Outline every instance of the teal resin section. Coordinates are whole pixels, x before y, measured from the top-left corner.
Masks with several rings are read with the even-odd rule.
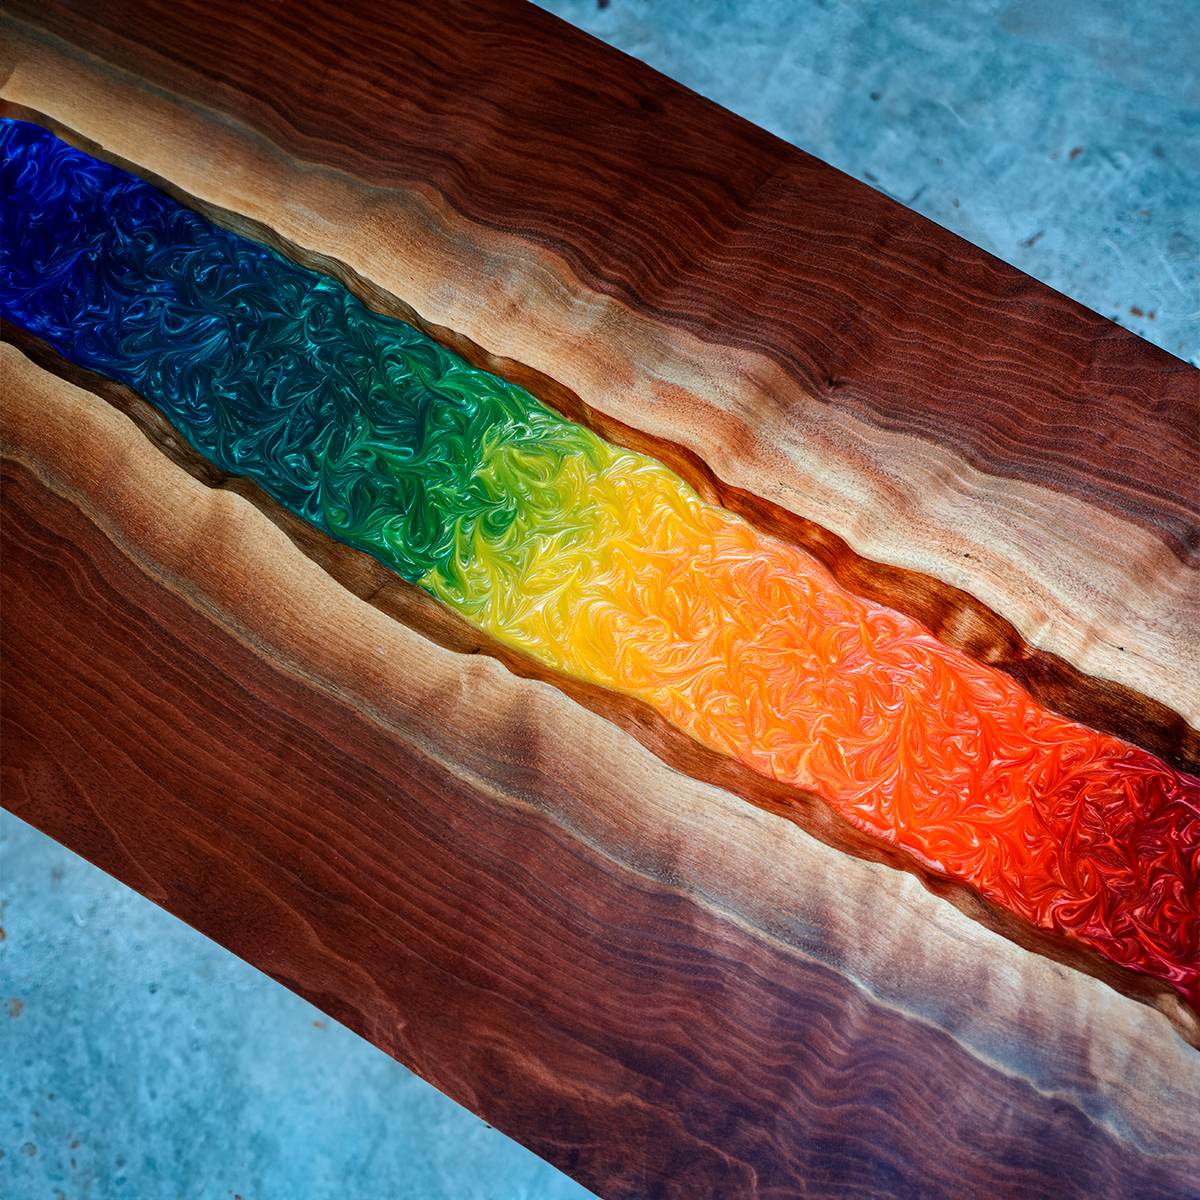
[[[6,254],[0,274],[4,316],[49,342],[69,358],[129,385],[157,405],[199,453],[228,472],[253,479],[286,507],[339,539],[371,552],[409,581],[420,581],[475,539],[502,537],[519,507],[521,487],[501,486],[481,465],[503,447],[506,459],[529,462],[534,477],[553,469],[553,459],[579,451],[578,430],[520,388],[474,367],[404,322],[372,312],[343,285],[211,224],[135,176],[78,151],[34,124],[0,121]]]

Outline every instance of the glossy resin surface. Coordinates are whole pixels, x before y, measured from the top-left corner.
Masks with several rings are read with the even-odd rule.
[[[340,285],[213,226],[133,176],[78,152],[33,125],[5,121],[5,315],[80,363],[131,385],[160,407],[197,450],[226,470],[251,477],[291,510],[421,585],[494,637],[561,671],[642,698],[692,735],[769,776],[816,791],[857,826],[886,839],[1048,930],[1077,937],[1123,965],[1168,980],[1195,1005],[1200,999],[1200,784],[1144,752],[1042,709],[1012,680],[941,644],[910,618],[845,592],[814,559],[701,499],[661,463],[609,444],[544,406],[528,393],[466,363],[410,326],[370,311]]]

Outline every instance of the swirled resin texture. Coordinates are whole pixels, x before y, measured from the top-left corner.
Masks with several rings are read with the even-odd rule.
[[[849,594],[813,559],[701,499],[660,463],[609,444],[544,407],[524,390],[471,367],[406,324],[372,313],[339,284],[217,228],[129,174],[92,159],[28,123],[3,122],[6,259],[0,283],[5,315],[80,363],[129,384],[159,406],[197,450],[228,471],[252,477],[286,507],[420,584],[488,633],[561,671],[642,698],[690,734],[767,775],[818,792],[854,824],[899,846],[1046,930],[1078,938],[1124,966],[1164,979],[1200,1008],[1200,780],[1177,773],[1149,754],[1043,710],[1013,681],[944,646],[907,617]]]

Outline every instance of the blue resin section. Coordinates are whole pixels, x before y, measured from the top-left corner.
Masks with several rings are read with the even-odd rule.
[[[370,551],[410,581],[421,581],[477,535],[497,538],[512,524],[520,497],[478,468],[500,446],[544,460],[548,433],[569,454],[572,426],[524,391],[470,365],[406,323],[371,312],[339,282],[297,266],[267,248],[220,229],[133,175],[75,149],[36,125],[0,120],[4,258],[0,271],[0,303],[4,317],[43,339],[71,360],[127,384],[158,406],[198,452],[224,470],[256,480],[283,505],[339,539]]]

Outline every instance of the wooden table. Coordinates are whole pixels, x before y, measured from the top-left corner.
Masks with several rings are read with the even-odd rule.
[[[5,806],[284,983],[603,1196],[1182,1196],[1200,1189],[1197,1016],[1167,990],[1035,931],[831,816],[829,808],[701,748],[640,706],[507,655],[368,559],[289,523],[252,491],[204,474],[132,398],[9,329],[4,349]],[[32,119],[158,183],[205,213],[338,275],[384,311],[415,311],[445,341],[614,438],[661,456],[706,494],[815,552],[849,588],[913,614],[949,643],[1012,674],[1046,705],[1198,770],[1197,432],[1200,373],[854,181],[532,7],[505,0],[435,5],[234,5],[221,0],[10,0],[2,10],[5,115]]]

